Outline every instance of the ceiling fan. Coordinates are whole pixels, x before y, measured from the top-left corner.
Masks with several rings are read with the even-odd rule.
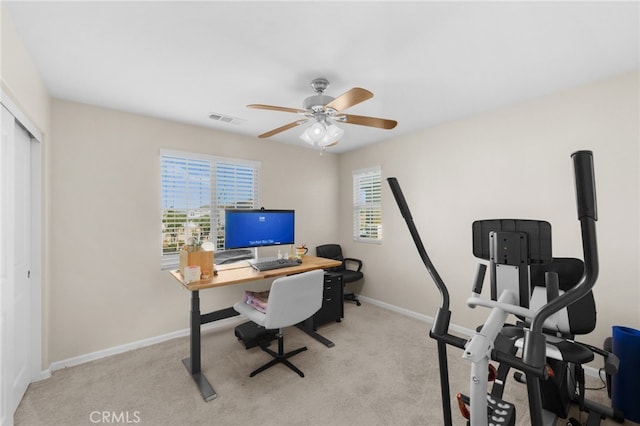
[[[334,124],[334,122],[361,125],[385,129],[393,129],[398,123],[393,120],[342,113],[345,109],[358,104],[373,97],[373,93],[363,88],[355,87],[335,98],[324,94],[325,89],[329,86],[329,81],[324,78],[316,78],[311,83],[311,87],[315,90],[316,94],[307,98],[303,102],[303,109],[283,107],[260,104],[251,104],[246,106],[251,108],[296,113],[305,117],[262,134],[257,137],[262,138],[267,138],[279,133],[309,122],[314,123],[299,137],[310,144],[324,148],[337,144],[342,136],[344,131]]]

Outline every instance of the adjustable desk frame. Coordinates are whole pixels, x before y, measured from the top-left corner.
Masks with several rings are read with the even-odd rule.
[[[302,263],[296,266],[261,272],[255,270],[249,266],[222,270],[215,276],[210,279],[189,283],[185,283],[182,276],[178,270],[173,270],[169,273],[187,290],[191,292],[190,330],[190,357],[181,360],[191,375],[199,389],[205,401],[210,401],[218,396],[201,369],[201,325],[240,315],[231,307],[207,313],[201,315],[199,291],[205,289],[243,283],[295,274],[318,269],[324,269],[339,266],[341,262],[330,259],[320,258],[312,256],[305,256]],[[314,332],[312,322],[308,320],[298,325],[300,329],[329,347],[334,346],[333,342]]]

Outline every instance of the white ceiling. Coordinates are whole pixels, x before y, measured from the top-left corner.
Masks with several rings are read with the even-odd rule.
[[[23,2],[3,0],[3,4],[53,97],[254,136],[293,121],[299,116],[284,112],[248,109],[246,105],[253,102],[301,109],[303,99],[314,94],[309,84],[314,77],[326,77],[331,83],[325,94],[335,97],[356,85],[373,91],[374,98],[348,109],[348,113],[394,119],[400,124],[391,131],[343,123],[345,137],[330,151],[342,152],[461,118],[638,69],[639,65],[639,2],[421,2],[303,1],[99,2]],[[301,126],[270,138],[278,142],[305,145],[299,138]],[[208,119],[213,112],[245,120],[238,125]]]

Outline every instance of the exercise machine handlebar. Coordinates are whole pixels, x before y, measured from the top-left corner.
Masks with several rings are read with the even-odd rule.
[[[399,184],[395,177],[389,177],[387,179],[397,204],[406,222],[419,254],[429,273],[436,285],[441,295],[441,302],[432,327],[432,332],[438,335],[444,335],[448,332],[450,317],[450,312],[449,308],[450,302],[450,298],[448,290],[430,259],[423,244],[415,225],[407,203],[405,199]]]
[[[389,177],[387,180],[401,213],[404,218],[420,256],[428,272],[434,281],[441,295],[440,305],[437,309],[429,335],[437,341],[440,379],[443,416],[443,424],[449,426],[453,425],[450,402],[450,394],[446,346],[451,345],[463,349],[468,341],[448,333],[451,315],[449,308],[450,299],[448,290],[428,256],[414,223],[409,209],[396,177]]]
[[[539,378],[546,380],[549,376],[549,369],[545,366],[533,366],[526,363],[522,359],[510,354],[493,349],[491,353],[491,359],[500,363],[503,363],[523,372],[526,374],[531,374]]]
[[[576,193],[578,217],[579,220],[587,216],[597,221],[597,205],[595,189],[595,182],[592,151],[578,151],[572,154],[574,169],[576,188]]]
[[[485,275],[486,273],[487,266],[484,264],[480,263],[477,270],[472,291],[475,294],[481,294]]]
[[[570,305],[589,293],[595,284],[599,271],[595,223],[597,219],[597,209],[592,151],[578,151],[572,154],[575,180],[577,209],[581,227],[584,263],[585,267],[583,275],[577,285],[560,296],[549,302],[538,310],[532,319],[531,331],[537,333],[541,332],[545,321],[548,317],[563,308]],[[525,344],[525,354],[527,349]]]

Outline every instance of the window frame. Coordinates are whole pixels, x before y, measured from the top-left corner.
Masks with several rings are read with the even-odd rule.
[[[220,250],[220,246],[223,242],[224,216],[220,211],[229,206],[220,207],[219,189],[221,181],[217,172],[222,165],[227,165],[251,168],[253,173],[252,182],[252,188],[246,191],[253,196],[253,202],[241,208],[259,208],[260,204],[260,174],[261,162],[257,161],[184,151],[161,149],[159,157],[160,163],[160,175],[159,182],[160,186],[161,242],[160,246],[161,270],[177,268],[179,264],[179,252],[164,253],[164,245],[165,233],[163,221],[165,208],[164,203],[164,182],[163,171],[164,157],[174,157],[187,160],[208,162],[210,173],[210,183],[211,189],[209,197],[210,239],[215,235],[216,250]],[[188,205],[183,211],[188,215],[190,210],[195,209]]]
[[[382,205],[382,167],[379,165],[352,171],[353,191],[353,241],[358,242],[374,244],[381,244],[383,240]],[[364,219],[365,225],[363,225],[363,212],[365,217],[373,218],[373,222],[377,220],[376,231],[366,230],[367,227],[371,228],[373,225],[369,223],[369,219]],[[373,193],[368,194],[361,194],[368,189],[363,187],[367,182],[373,184]]]

